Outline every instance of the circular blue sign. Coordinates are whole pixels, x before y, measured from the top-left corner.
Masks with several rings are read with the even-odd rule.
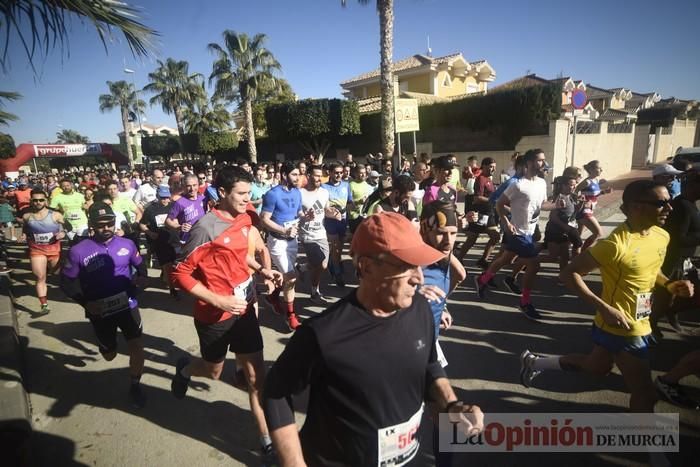
[[[572,94],[571,100],[572,106],[576,109],[582,109],[586,106],[587,102],[587,97],[586,92],[580,89],[576,89]]]

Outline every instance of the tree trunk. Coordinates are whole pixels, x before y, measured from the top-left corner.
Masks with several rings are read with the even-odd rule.
[[[244,106],[243,110],[244,114],[245,130],[246,138],[248,145],[248,155],[251,163],[257,163],[257,150],[256,145],[252,111],[252,101],[248,96],[244,101]]]
[[[128,112],[127,108],[122,106],[121,109],[122,124],[123,126],[125,136],[125,140],[130,169],[133,169],[134,163],[134,156],[131,142],[130,137],[128,117]]]
[[[183,121],[182,111],[180,107],[175,107],[174,112],[178,133],[180,146],[182,153],[183,159],[185,159],[187,154],[184,143],[184,136],[185,132],[184,128]]]
[[[393,52],[393,23],[394,19],[393,10],[393,0],[378,0],[380,23],[380,53],[381,57],[380,70],[381,108],[382,150],[385,156],[389,158],[393,155],[394,149],[394,103],[393,62],[392,58]]]

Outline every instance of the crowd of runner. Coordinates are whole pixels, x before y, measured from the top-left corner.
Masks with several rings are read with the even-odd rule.
[[[467,433],[478,433],[485,418],[478,406],[458,400],[448,380],[438,335],[454,323],[446,299],[467,278],[467,267],[480,270],[468,284],[478,300],[487,301],[490,288],[505,288],[518,297],[517,308],[535,325],[542,318],[531,298],[542,262],[557,264],[561,283],[597,309],[591,332],[592,350],[587,355],[544,356],[522,349],[520,381],[527,388],[543,370],[580,370],[605,376],[617,364],[630,393],[630,411],[652,413],[659,394],[674,404],[700,409],[699,404],[684,394],[680,379],[700,372],[700,350],[677,358],[678,365],[652,382],[648,351],[664,337],[657,323],[665,318],[677,332],[684,332],[677,315],[698,306],[693,291],[699,279],[692,259],[700,240],[700,179],[692,168],[663,165],[654,169],[653,179],[632,182],[624,189],[621,208],[627,219],[604,240],[595,212],[598,199],[610,192],[599,160],[565,170],[546,181],[549,169],[543,150],[534,149],[512,156],[512,166],[499,169],[494,158],[470,158],[461,169],[454,154],[431,158],[425,153],[394,168],[391,159],[369,154],[361,164],[351,157],[321,165],[312,157],[296,162],[187,165],[118,172],[107,167],[73,168],[60,173],[3,178],[0,195],[0,219],[5,229],[5,242],[26,243],[41,314],[50,314],[46,276],[59,271],[62,292],[82,306],[93,327],[101,354],[109,361],[116,356],[118,328],[129,348],[129,397],[135,407],[144,407],[147,396],[139,384],[145,363],[137,293],[145,284],[148,266],[160,268],[163,284],[176,301],[183,291],[195,296],[194,325],[200,344],[200,358],[184,357],[175,362],[171,389],[176,398],[185,398],[192,377],[219,379],[228,350],[236,354],[236,381],[249,392],[251,410],[259,433],[263,463],[326,465],[403,465],[418,453],[417,432],[424,409],[437,421],[439,412],[449,412]],[[295,332],[272,369],[265,368],[259,321],[258,296]],[[301,323],[294,294],[300,280],[310,283],[311,301],[328,310]],[[311,386],[307,419],[300,433],[297,429],[290,397]],[[338,302],[331,303],[321,285],[331,283],[342,289],[353,271],[359,285]],[[602,293],[591,292],[582,277],[600,269]],[[483,234],[486,238],[481,256],[472,263],[467,254]],[[450,465],[450,457],[434,445],[437,465]],[[550,211],[543,235],[539,228],[541,211]],[[460,247],[455,245],[459,231],[467,235]],[[496,279],[504,268],[509,269],[500,285]],[[348,242],[351,261],[342,259]]]

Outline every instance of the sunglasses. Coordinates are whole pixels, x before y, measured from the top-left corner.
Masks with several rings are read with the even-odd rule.
[[[44,198],[40,199],[31,199],[31,202],[46,202],[46,199]]]
[[[671,199],[668,199],[664,200],[638,200],[633,202],[644,204],[656,207],[658,209],[663,208],[667,205],[670,205],[671,201]]]
[[[102,222],[95,225],[95,228],[99,228],[97,229],[104,228],[113,227],[117,224],[116,223],[115,221],[111,221],[109,222]]]

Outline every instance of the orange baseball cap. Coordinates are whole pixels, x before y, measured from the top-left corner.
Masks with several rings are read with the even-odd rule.
[[[392,212],[383,212],[369,217],[360,224],[353,236],[351,247],[351,254],[359,256],[375,256],[381,253],[388,253],[411,265],[418,266],[424,266],[432,264],[444,258],[444,254],[428,245],[424,242],[415,226],[403,215]]]

